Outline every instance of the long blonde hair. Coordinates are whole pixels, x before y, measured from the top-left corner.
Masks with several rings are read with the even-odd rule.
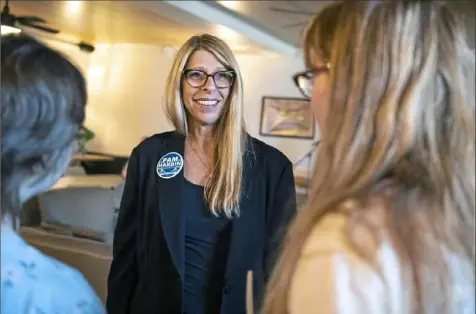
[[[473,259],[475,194],[475,131],[474,54],[467,46],[459,19],[442,3],[435,1],[351,1],[339,2],[325,8],[310,21],[304,36],[304,52],[306,65],[312,66],[311,57],[316,54],[331,63],[330,78],[330,104],[326,127],[317,158],[309,199],[289,231],[283,252],[268,287],[263,313],[288,313],[288,293],[303,246],[314,227],[329,213],[340,211],[344,204],[351,205],[347,236],[353,248],[370,266],[376,266],[374,257],[355,235],[356,226],[363,227],[377,240],[381,241],[381,234],[368,226],[367,212],[370,195],[378,195],[384,202],[385,226],[402,264],[413,277],[406,283],[411,292],[410,313],[444,313],[448,308],[450,275],[443,250],[451,251],[468,261]]]
[[[193,53],[198,50],[205,50],[213,54],[227,69],[232,70],[236,73],[236,77],[227,100],[221,117],[217,123],[214,134],[213,145],[213,151],[211,175],[205,186],[205,197],[213,214],[218,215],[221,211],[229,218],[239,214],[239,205],[241,190],[243,163],[242,159],[246,144],[246,132],[243,108],[243,86],[242,79],[238,64],[231,50],[220,38],[207,34],[193,36],[178,50],[167,80],[165,91],[165,111],[168,118],[177,130],[183,134],[188,136],[188,124],[186,110],[183,103],[181,93],[183,78],[183,71]]]

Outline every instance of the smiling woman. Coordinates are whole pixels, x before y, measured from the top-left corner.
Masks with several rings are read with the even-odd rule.
[[[120,314],[165,313],[224,314],[245,313],[246,274],[249,270],[253,272],[254,300],[257,308],[274,263],[275,251],[280,243],[286,225],[296,211],[295,188],[291,163],[281,152],[249,136],[245,130],[242,99],[242,81],[238,65],[229,47],[219,38],[207,34],[190,38],[177,53],[166,85],[165,112],[177,131],[153,135],[135,148],[131,156],[114,239],[114,255],[109,276],[107,308],[109,313]]]
[[[191,56],[186,68],[183,72],[186,83],[182,87],[182,97],[188,114],[192,116],[191,122],[195,124],[200,124],[204,126],[211,126],[215,124],[221,115],[224,106],[224,102],[228,97],[233,80],[235,75],[234,71],[228,70],[217,60],[213,54],[205,50],[198,50]]]

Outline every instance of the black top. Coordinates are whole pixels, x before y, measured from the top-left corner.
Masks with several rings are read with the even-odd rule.
[[[145,140],[132,151],[113,242],[113,257],[108,278],[107,314],[182,314],[184,302],[186,214],[183,195],[185,184],[183,168],[176,176],[165,179],[157,175],[157,163],[165,154],[173,152],[184,156],[185,135],[174,131],[155,135]],[[254,310],[258,313],[267,282],[269,278],[289,222],[294,217],[296,210],[296,199],[292,164],[280,151],[247,135],[246,151],[243,157],[243,172],[239,218],[231,220],[229,247],[224,280],[221,293],[221,314],[246,314],[246,275],[249,270],[253,271],[253,292]]]
[[[221,296],[229,244],[230,226],[229,220],[224,217],[217,217],[211,213],[204,199],[204,187],[197,185],[185,180],[183,191],[183,199],[186,200],[183,204],[186,217],[185,230],[185,278],[183,288],[183,310],[184,314],[211,314],[220,313]]]

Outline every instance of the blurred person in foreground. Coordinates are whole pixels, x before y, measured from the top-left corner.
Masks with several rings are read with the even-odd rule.
[[[325,8],[312,19],[305,33],[304,54],[308,70],[294,77],[304,95],[309,97],[322,134],[311,191],[307,205],[299,214],[288,235],[285,247],[269,286],[264,310],[265,314],[289,313],[294,314],[321,313],[410,314],[475,314],[474,291],[474,226],[475,192],[474,53],[468,49],[460,20],[440,1],[400,1],[348,1],[335,3]]]
[[[81,273],[45,255],[25,242],[19,234],[19,212],[25,202],[32,197],[49,189],[62,175],[67,168],[76,146],[75,137],[84,119],[87,96],[84,78],[77,68],[59,53],[28,37],[21,35],[8,35],[1,38],[1,233],[1,314],[35,313],[56,314],[105,313],[103,305]]]

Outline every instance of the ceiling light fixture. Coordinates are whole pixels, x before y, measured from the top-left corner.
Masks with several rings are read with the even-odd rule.
[[[0,18],[1,22],[2,30],[1,34],[4,35],[14,33],[19,33],[23,31],[16,26],[24,26],[38,30],[50,33],[55,34],[59,33],[59,30],[48,27],[44,25],[46,22],[45,20],[37,16],[18,16],[11,13],[9,5],[9,0],[6,0],[3,8],[0,14]]]
[[[76,16],[82,13],[83,7],[83,3],[82,1],[74,0],[71,0],[63,2],[64,8],[66,13],[73,16]]]
[[[227,8],[232,10],[236,10],[240,8],[241,6],[240,2],[238,1],[227,0],[223,1],[218,1],[218,3]]]
[[[2,24],[1,27],[1,35],[6,35],[10,34],[21,33],[22,31],[22,30],[18,28],[13,26],[5,25]]]
[[[234,41],[238,39],[239,35],[237,32],[225,26],[219,24],[215,26],[216,35],[222,39],[226,41]]]

